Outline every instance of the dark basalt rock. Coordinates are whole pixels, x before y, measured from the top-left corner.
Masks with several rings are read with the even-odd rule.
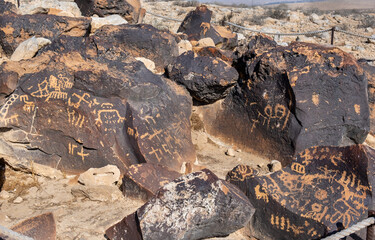
[[[214,105],[200,108],[198,112],[202,113],[206,131],[228,143],[236,145],[244,150],[255,151],[262,156],[280,160],[284,166],[290,162],[293,155],[311,146],[328,145],[343,146],[362,143],[365,139],[369,130],[369,110],[367,96],[367,83],[362,69],[352,56],[336,48],[304,43],[294,43],[287,47],[277,47],[264,53],[252,61],[243,60],[241,67],[246,66],[245,71],[238,69],[242,74],[238,84],[224,100]]]
[[[371,134],[375,134],[375,67],[370,65],[366,62],[362,61],[363,62],[359,62],[364,71],[364,74],[367,79],[368,85],[368,97],[370,113],[370,130]]]
[[[44,214],[33,217],[25,220],[12,227],[12,230],[21,234],[32,238],[35,240],[55,240],[56,238],[56,225],[53,214],[49,212]]]
[[[95,14],[101,17],[107,16],[109,15],[118,14],[124,17],[128,21],[132,23],[137,23],[140,16],[141,8],[141,4],[139,0],[74,0],[77,4],[81,11],[83,16],[89,17]]]
[[[371,190],[375,183],[373,175],[375,160],[375,149],[360,145],[345,147],[311,147],[298,154],[296,159],[289,165],[281,170],[269,175],[261,176],[254,176],[249,166],[239,166],[228,173],[227,180],[239,187],[246,194],[253,205],[257,209],[250,224],[250,228],[254,236],[263,239],[319,239],[338,230],[342,227],[346,228],[367,217],[368,205],[372,195]],[[364,231],[355,233],[363,238],[353,238],[356,239],[365,239],[366,228]]]
[[[215,45],[221,48],[226,49],[233,49],[237,44],[237,35],[229,30],[228,28],[220,26],[215,26],[210,23],[211,21],[212,12],[204,5],[200,5],[194,11],[189,12],[181,24],[177,32],[186,33],[189,41],[199,41],[200,39],[209,37],[214,41]]]
[[[75,36],[84,36],[89,34],[89,31],[91,19],[87,18],[76,18],[52,15],[37,14],[33,15],[0,15],[0,43],[5,53],[10,56],[18,46],[22,42],[34,36],[37,37],[43,37],[52,40],[62,35]]]
[[[196,51],[195,52],[200,56],[206,56],[215,58],[219,58],[224,61],[230,63],[228,64],[232,64],[233,60],[233,53],[232,51],[228,51],[222,50],[218,48],[214,47],[203,47]]]
[[[118,223],[115,225],[106,230],[105,235],[109,240],[120,240],[124,239],[139,240],[143,240],[138,218],[137,213],[138,212],[134,212],[126,217]]]
[[[5,177],[6,165],[4,159],[0,158],[0,191],[2,190],[2,186],[3,186],[6,179]]]
[[[180,84],[184,85],[198,104],[205,104],[214,102],[225,97],[229,92],[231,87],[237,82],[238,76],[237,71],[226,62],[225,62],[219,58],[215,58],[206,56],[196,56],[191,50],[177,57],[175,62],[168,67],[168,72],[167,74],[170,79]]]
[[[118,166],[123,174],[130,165],[147,162],[164,165],[179,172],[185,162],[191,164],[195,161],[195,152],[191,139],[190,126],[191,102],[190,97],[184,89],[171,81],[153,74],[140,62],[131,57],[129,53],[115,46],[109,46],[97,36],[86,38],[64,36],[56,40],[31,60],[16,62],[7,62],[3,64],[1,74],[18,70],[19,77],[18,86],[0,109],[0,127],[4,129],[0,134],[1,156],[12,165],[24,168],[31,168],[30,163],[46,165],[66,172],[81,173],[90,168],[97,168],[112,164]]]
[[[132,220],[134,215],[131,215],[107,230],[106,233],[112,233],[110,239],[119,239],[120,236],[125,236],[130,229],[136,229],[136,226],[129,227],[130,224],[139,223],[141,234],[145,240],[150,239],[200,239],[218,236],[225,236],[244,226],[249,220],[254,211],[252,206],[247,199],[245,195],[234,186],[224,181],[217,178],[211,171],[205,169],[179,178],[165,185],[158,192],[156,196],[135,212],[136,220]]]
[[[13,3],[9,2],[5,2],[4,0],[0,0],[0,15],[9,14],[15,14],[17,12],[17,8],[16,7]]]
[[[117,47],[129,53],[134,57],[143,57],[154,61],[157,71],[164,71],[164,68],[174,60],[174,58],[178,56],[178,45],[173,35],[168,31],[162,31],[157,29],[150,25],[144,24],[132,25],[126,24],[124,25],[112,26],[108,25],[104,26],[96,31],[95,35],[99,38],[102,44],[109,48],[112,47]]]
[[[129,167],[122,180],[122,189],[124,196],[132,198],[140,198],[145,201],[146,201],[155,196],[156,192],[162,187],[166,184],[181,176],[181,173],[172,170],[160,165],[155,164],[143,163],[144,164],[133,165]]]

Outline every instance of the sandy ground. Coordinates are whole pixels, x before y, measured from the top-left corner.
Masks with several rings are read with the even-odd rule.
[[[375,9],[375,1],[373,0],[355,0],[357,1],[349,0],[329,0],[331,1],[310,2],[306,3],[302,3],[286,4],[293,9],[294,8],[299,8],[312,9],[314,8],[322,10],[333,10],[354,9],[361,9],[366,10],[371,9]]]

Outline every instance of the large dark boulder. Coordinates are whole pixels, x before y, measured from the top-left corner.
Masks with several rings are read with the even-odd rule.
[[[368,205],[373,194],[374,180],[375,150],[366,146],[356,145],[345,147],[312,147],[298,154],[296,159],[289,165],[281,170],[266,176],[253,176],[246,166],[239,166],[228,173],[227,180],[236,185],[245,193],[256,209],[254,216],[250,223],[250,228],[253,235],[258,238],[263,239],[319,239],[326,234],[330,234],[342,228],[346,228],[366,218],[368,213]],[[363,238],[353,237],[353,239],[365,239],[366,227],[356,234]]]
[[[144,24],[133,25],[125,24],[124,25],[112,26],[108,25],[101,28],[96,31],[95,36],[101,39],[102,43],[107,47],[117,47],[130,53],[134,57],[143,57],[154,61],[155,65],[157,71],[164,71],[164,68],[174,60],[174,58],[178,56],[178,47],[174,36],[168,31],[162,31],[157,29],[150,25]]]
[[[139,164],[130,166],[127,171],[126,171],[122,180],[122,186],[121,184],[122,191],[125,197],[135,198],[139,198],[146,201],[153,197],[161,187],[177,178],[181,176],[182,174],[178,172],[161,165],[148,163]]]
[[[198,41],[203,38],[211,38],[214,42],[216,46],[225,49],[233,49],[237,44],[237,35],[229,30],[228,28],[221,26],[213,25],[209,22],[211,22],[212,11],[208,9],[206,5],[200,5],[194,11],[189,12],[181,24],[177,32],[185,33],[188,37],[188,40],[193,41]]]
[[[101,17],[107,16],[109,15],[118,14],[124,17],[128,21],[132,23],[137,23],[140,16],[141,10],[141,4],[139,0],[73,0],[76,2],[82,13],[82,15],[89,17],[95,14]]]
[[[284,166],[291,161],[293,155],[311,146],[327,145],[342,146],[362,143],[365,139],[369,130],[369,109],[367,97],[367,82],[362,69],[352,56],[336,48],[304,43],[294,43],[287,47],[278,47],[269,50],[254,59],[245,58],[239,66],[243,68],[237,70],[242,73],[237,85],[225,99],[210,106],[202,107],[198,110],[202,115],[206,130],[211,134],[220,138],[224,141],[239,146],[242,150],[254,151],[265,157],[281,160]]]
[[[10,56],[18,46],[22,42],[34,36],[46,38],[52,41],[54,39],[62,35],[73,36],[87,36],[90,32],[90,18],[76,18],[61,16],[40,14],[30,15],[14,15],[0,15],[0,44],[6,54]]]
[[[371,134],[375,134],[375,66],[370,65],[365,61],[359,61],[360,64],[363,69],[365,75],[367,79],[368,85],[368,97],[370,112],[370,132]]]
[[[171,81],[154,74],[147,70],[141,62],[137,61],[127,52],[115,46],[108,45],[105,39],[94,36],[86,38],[64,36],[57,39],[31,60],[16,62],[7,62],[3,64],[1,74],[6,73],[17,72],[19,78],[17,87],[0,109],[1,145],[0,156],[5,158],[13,167],[28,168],[43,164],[67,172],[80,173],[90,168],[97,168],[112,164],[118,166],[122,173],[131,165],[146,162],[164,165],[179,172],[184,164],[195,162],[195,152],[191,139],[190,126],[191,102],[190,97],[184,89]]]
[[[198,104],[205,104],[214,102],[227,96],[230,90],[238,80],[238,74],[235,68],[234,68],[226,62],[217,57],[203,56],[197,56],[193,51],[188,51],[179,56],[168,68],[167,74],[170,79],[186,87],[194,99]]]
[[[253,207],[242,192],[234,186],[223,180],[221,180],[213,173],[207,169],[205,169],[179,178],[165,185],[159,190],[157,194],[144,205],[136,211],[136,213],[127,217],[107,230],[106,234],[109,239],[120,239],[121,236],[125,239],[132,239],[128,232],[138,228],[133,225],[137,223],[142,236],[144,240],[153,239],[172,239],[177,240],[188,239],[190,240],[229,235],[231,233],[242,227],[248,222],[254,211]]]

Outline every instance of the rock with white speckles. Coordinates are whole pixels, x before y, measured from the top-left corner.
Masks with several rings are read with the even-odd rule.
[[[214,237],[225,236],[241,228],[249,221],[255,210],[242,192],[234,186],[225,181],[220,179],[208,169],[205,169],[179,178],[161,188],[155,197],[154,197],[137,211],[135,215],[137,219],[133,222],[139,222],[139,229],[144,240],[160,239],[171,240],[180,240],[187,239],[191,240]],[[128,229],[136,229],[133,223],[129,228],[123,227],[129,224],[128,217],[123,220],[106,231],[106,235],[111,239],[119,239],[119,236],[126,238]]]

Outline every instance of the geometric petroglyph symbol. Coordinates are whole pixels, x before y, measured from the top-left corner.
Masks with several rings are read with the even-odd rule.
[[[70,155],[75,155],[80,156],[83,162],[84,162],[85,158],[85,157],[89,156],[89,153],[84,153],[84,149],[82,145],[81,148],[81,150],[79,151],[75,149],[79,147],[78,146],[74,144],[70,143],[69,142],[68,149]]]
[[[7,116],[9,109],[16,101],[19,97],[19,95],[17,94],[12,94],[1,108],[0,111],[0,122],[6,124],[18,122],[18,114],[13,114],[12,116],[8,117]]]
[[[71,125],[76,126],[80,128],[82,128],[83,124],[85,121],[85,116],[77,112],[73,109],[70,112],[68,108],[67,110],[68,116],[68,121]]]
[[[79,108],[82,102],[87,103],[90,108],[91,108],[92,104],[92,101],[87,100],[86,97],[90,98],[91,97],[90,94],[84,92],[82,96],[75,93],[74,93],[71,95],[73,96],[68,99],[68,104],[69,106],[73,106],[75,108]],[[72,98],[74,97],[76,101],[74,102],[72,102]]]
[[[41,98],[46,97],[46,102],[48,102],[50,98],[55,99],[67,99],[68,94],[64,91],[73,87],[73,82],[68,79],[67,77],[63,77],[60,73],[57,78],[51,74],[48,80],[47,81],[47,77],[40,83],[38,83],[38,90],[30,94],[34,97]]]
[[[113,104],[109,103],[105,103],[101,104],[101,106],[102,109],[97,112],[96,125],[99,127],[103,125],[103,124],[107,125],[111,125],[119,123],[121,123],[126,120],[124,119],[126,118],[122,117],[117,109],[113,109]],[[107,131],[113,129],[111,130],[116,130],[111,128],[110,129],[106,128],[103,130]]]
[[[257,124],[261,124],[263,126],[267,126],[267,128],[272,128],[272,129],[281,127],[281,130],[284,130],[289,119],[290,114],[290,110],[285,107],[285,106],[280,104],[276,104],[275,107],[271,107],[269,104],[264,108],[264,112],[263,114],[258,111],[258,114],[257,119],[252,119],[253,125],[252,123],[251,131],[252,133]],[[276,122],[272,125],[271,122]],[[250,105],[254,105],[256,103],[254,103]]]
[[[30,99],[28,99],[28,95],[23,95],[21,96],[20,97],[20,101],[25,103],[24,107],[23,105],[23,110],[29,113],[33,111],[34,111],[35,107],[35,103],[31,101],[27,101]]]

